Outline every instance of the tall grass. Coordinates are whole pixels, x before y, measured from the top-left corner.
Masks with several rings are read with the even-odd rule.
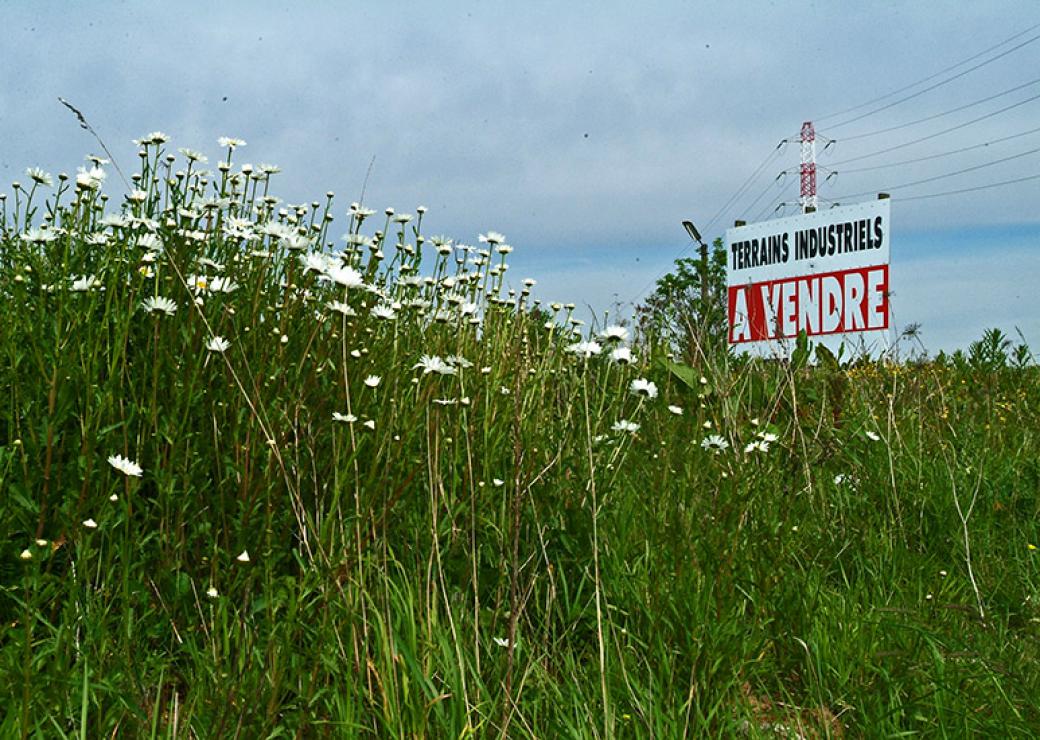
[[[142,139],[138,170],[118,205],[102,195],[103,166],[54,180],[39,172],[3,200],[0,449],[0,725],[2,737],[508,736],[512,737],[945,735],[1030,736],[1040,731],[1038,648],[1040,564],[1037,370],[952,363],[839,362],[824,355],[816,365],[721,357],[697,369],[672,362],[649,338],[632,345],[619,327],[586,333],[564,305],[540,305],[524,282],[508,288],[505,238],[490,231],[474,248],[424,233],[424,215],[333,208],[333,194],[306,205],[284,205],[268,191],[277,168],[235,165],[233,139],[211,173],[198,153],[167,154],[164,135]]]

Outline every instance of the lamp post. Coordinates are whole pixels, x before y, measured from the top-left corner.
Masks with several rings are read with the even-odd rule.
[[[700,288],[702,305],[701,310],[703,320],[703,314],[707,311],[708,303],[708,249],[707,244],[703,241],[699,232],[691,221],[685,220],[681,223],[691,239],[699,245],[700,257],[700,270],[701,284]]]

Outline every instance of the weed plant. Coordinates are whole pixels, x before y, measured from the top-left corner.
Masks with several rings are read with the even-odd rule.
[[[0,256],[0,737],[379,737],[1034,736],[1040,733],[1040,562],[1037,368],[944,361],[906,364],[799,351],[791,362],[719,356],[696,368],[671,361],[666,350],[620,326],[584,329],[567,306],[534,301],[531,280],[509,289],[506,238],[489,231],[473,247],[424,233],[425,211],[376,213],[359,203],[337,212],[332,193],[309,204],[284,204],[268,190],[278,168],[236,164],[243,142],[228,138],[212,171],[201,152],[170,149],[158,131],[141,139],[137,172],[119,189],[111,165],[97,157],[72,177],[34,170],[4,198]]]

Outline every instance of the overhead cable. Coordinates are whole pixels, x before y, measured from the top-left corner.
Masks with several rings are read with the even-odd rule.
[[[831,119],[855,111],[904,92],[953,70],[983,56],[1040,27],[1039,23],[1024,30],[987,49],[906,86],[847,109],[815,118],[817,122]],[[1019,45],[977,65],[914,95],[914,97],[967,74],[1000,58],[1034,41],[1039,37],[1034,37]],[[882,108],[831,126],[834,128],[862,118],[884,109]],[[890,107],[911,98],[906,98],[885,107]]]

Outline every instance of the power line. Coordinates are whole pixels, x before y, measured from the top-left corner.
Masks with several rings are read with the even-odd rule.
[[[1040,24],[1036,24],[976,54],[917,81],[881,96],[871,99],[864,103],[814,119],[817,122],[844,115],[881,101],[909,90],[953,70],[989,53],[1027,34],[1040,27]],[[834,126],[842,125],[856,119],[851,120]],[[977,66],[963,74],[978,68]]]
[[[759,195],[745,210],[745,212],[750,213],[761,200],[776,184],[776,180],[773,180]],[[756,222],[762,219],[762,217],[766,212],[770,212],[775,209],[772,208],[772,200],[771,200],[765,212],[762,212],[752,220]],[[791,190],[791,184],[785,187],[781,185],[781,190],[785,192]]]
[[[977,144],[939,153],[886,164],[840,170],[841,174],[853,173],[878,170],[926,161],[985,147],[1035,133],[1040,132],[1040,126],[1026,131]]]
[[[1034,180],[1040,179],[1040,174],[1015,179],[997,182],[979,186],[937,193],[906,197],[899,198],[900,201],[905,201],[926,199],[972,192]]]
[[[918,185],[963,174],[969,172],[975,171],[1040,152],[1040,147],[1006,157],[959,170],[911,182],[894,185],[883,188],[883,190],[895,190]],[[873,190],[863,192],[839,196],[838,200],[854,198],[874,192],[879,189],[871,189]]]
[[[710,229],[733,203],[740,197],[761,173],[781,152],[788,141],[785,137],[755,169],[738,189],[716,212],[704,227],[704,233],[708,234]],[[669,267],[660,272],[638,291],[629,302],[634,305],[646,292],[653,285],[662,277],[669,273]],[[684,246],[672,260],[672,265],[684,256],[692,247],[692,243]]]
[[[979,105],[1036,84],[1040,81],[1040,77],[1031,81],[1008,89],[1001,92],[960,106],[913,121],[865,133],[843,137],[839,140],[842,142],[870,137],[898,130],[929,121]]]
[[[704,227],[704,232],[709,233],[710,228],[714,225],[719,218],[746,190],[772,160],[778,157],[787,142],[786,138],[779,143],[745,181],[740,187],[716,212],[707,223]]]
[[[863,155],[831,163],[832,167],[869,158],[900,149],[938,137],[966,127],[1034,101],[1040,98],[1039,94],[979,117],[932,134],[897,145]]]

